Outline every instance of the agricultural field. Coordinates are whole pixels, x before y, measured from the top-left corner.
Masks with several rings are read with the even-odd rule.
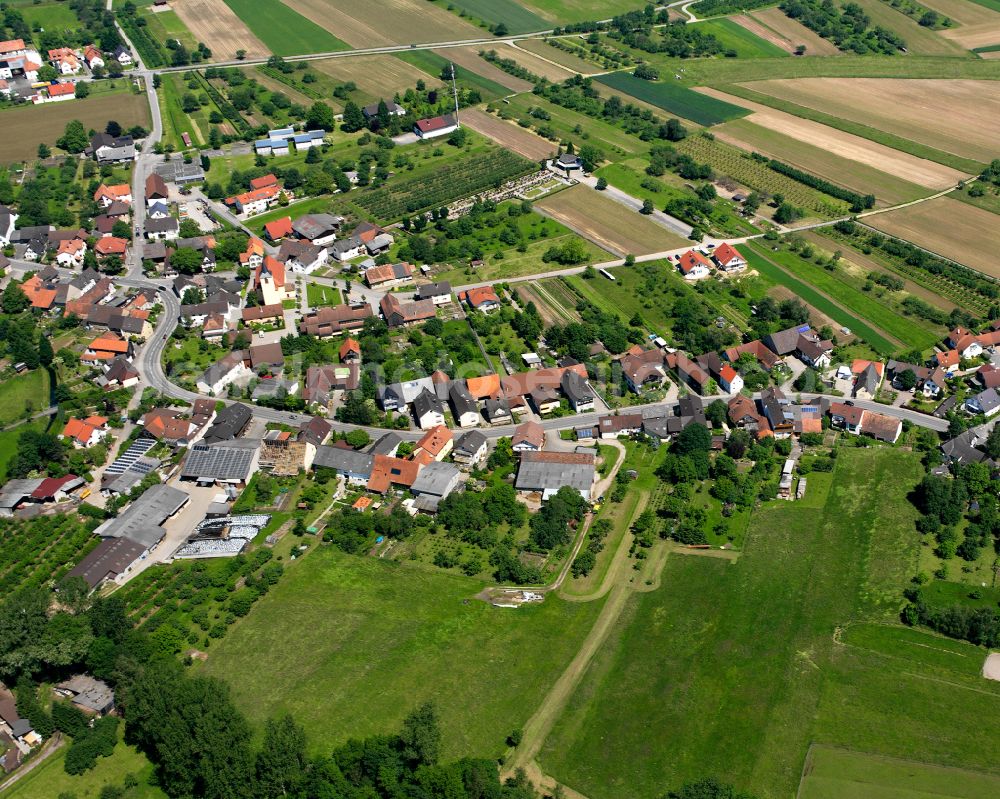
[[[362,4],[354,0],[288,0],[286,6],[355,48],[366,48],[405,43],[422,43],[483,38],[483,30],[450,13],[443,7],[421,0],[417,3],[410,0],[369,0]],[[255,4],[257,0],[240,0]]]
[[[80,21],[73,9],[64,3],[51,2],[35,4],[15,4],[33,31],[37,26],[48,32],[76,30],[80,25]]]
[[[873,194],[877,200],[876,207],[885,207],[917,199],[929,193],[926,189],[848,158],[842,157],[828,150],[755,123],[752,118],[726,123],[714,132],[718,139],[747,151],[759,153],[786,163],[862,195]]]
[[[847,203],[824,194],[772,169],[753,159],[745,151],[716,139],[710,139],[701,135],[690,135],[676,145],[678,150],[689,155],[697,161],[710,164],[720,177],[727,177],[751,189],[770,194],[780,193],[791,203],[806,210],[809,216],[835,217],[844,215],[848,209]]]
[[[99,543],[99,538],[91,534],[92,522],[87,524],[77,515],[58,514],[29,520],[6,518],[0,520],[0,589],[5,596],[27,587],[36,587],[52,580],[57,582],[78,562]]]
[[[744,85],[753,90],[865,125],[951,153],[986,163],[996,157],[995,129],[1000,113],[1000,98],[992,81],[858,78],[803,78],[756,81]],[[949,120],[947,125],[939,124],[942,119]]]
[[[240,707],[255,723],[290,711],[305,728],[315,752],[326,752],[346,739],[394,730],[414,705],[433,698],[442,720],[442,757],[500,755],[509,730],[521,725],[571,658],[591,626],[602,604],[550,601],[510,613],[471,599],[484,586],[480,581],[413,565],[345,555],[332,548],[319,548],[289,568],[279,584],[211,650],[203,672],[226,678]]]
[[[959,45],[945,38],[932,29],[919,25],[917,21],[897,10],[882,0],[856,0],[871,19],[873,25],[880,25],[898,34],[906,43],[907,52],[917,55],[938,56],[958,56],[964,54],[964,49]]]
[[[223,0],[232,11],[266,47],[264,55],[273,54],[284,56],[311,53],[330,52],[350,49],[350,45],[340,39],[324,26],[297,12],[296,4],[286,4],[278,0]],[[215,11],[209,18],[214,20],[217,13],[220,29],[225,30],[224,12]],[[232,42],[227,41],[227,47],[234,50],[243,46],[244,35]],[[221,0],[206,0],[211,5],[215,7]],[[215,49],[210,39],[209,46]]]
[[[768,8],[763,10],[753,11],[746,15],[733,18],[737,22],[762,37],[787,50],[792,53],[799,45],[805,45],[806,49],[805,54],[817,56],[833,56],[841,54],[839,49],[831,42],[821,37],[798,22],[788,17],[777,8]]]
[[[221,0],[173,0],[170,12],[150,12],[143,15],[148,19],[151,32],[155,34],[157,26],[165,26],[167,19],[160,20],[169,14],[179,21],[188,32],[188,36],[196,41],[204,42],[212,51],[213,60],[231,60],[236,58],[237,51],[244,50],[248,57],[267,57],[270,53],[268,47],[257,37],[237,14],[235,9]],[[180,38],[175,33],[173,38]]]
[[[797,296],[835,321],[838,327],[847,327],[855,334],[861,337],[881,355],[891,355],[902,349],[900,342],[888,338],[886,334],[865,322],[849,310],[809,284],[800,280],[778,265],[772,258],[774,253],[764,250],[753,244],[746,244],[743,250],[751,267],[768,280],[788,288]]]
[[[501,115],[509,115],[514,119],[528,121],[541,135],[546,130],[563,141],[573,141],[579,144],[590,143],[602,150],[607,158],[612,161],[648,152],[649,145],[630,135],[620,128],[602,120],[592,118],[578,112],[558,106],[543,98],[530,94],[510,98],[509,104],[499,105],[498,110]]]
[[[712,773],[760,796],[793,796],[811,742],[971,768],[993,768],[996,735],[966,721],[982,704],[1000,710],[1000,689],[972,676],[940,668],[936,650],[913,647],[902,669],[882,653],[838,643],[830,631],[857,618],[892,618],[898,606],[898,597],[915,564],[914,511],[905,496],[923,473],[916,455],[891,449],[864,452],[841,449],[828,498],[819,511],[796,503],[773,503],[753,516],[742,556],[734,563],[714,558],[670,554],[659,590],[631,598],[611,638],[599,651],[541,752],[541,768],[576,791],[609,798],[661,796],[664,787]],[[957,682],[974,690],[948,692],[948,702],[940,702],[940,681]]]
[[[694,91],[686,87],[663,82],[652,82],[643,80],[625,72],[614,72],[599,76],[596,80],[601,83],[677,116],[701,125],[709,126],[741,117],[750,113],[744,108]]]
[[[24,417],[27,410],[41,411],[50,405],[50,381],[48,372],[44,369],[38,368],[0,381],[0,427],[6,426]]]
[[[185,23],[176,9],[181,9],[187,12],[196,7],[199,15],[204,14],[208,9],[204,8],[205,0],[184,0],[174,3],[171,9],[154,12],[151,7],[139,11],[141,17],[146,20],[146,26],[149,33],[157,42],[165,43],[169,39],[176,39],[190,51],[197,49],[199,41]],[[218,37],[212,40],[216,43],[209,48],[213,50],[213,58],[234,58],[236,53],[229,54],[216,52],[216,46],[222,44],[224,37],[214,31],[210,32]],[[231,21],[236,31],[242,28],[242,24],[230,11]],[[212,3],[213,7],[217,5],[228,11],[221,3]],[[206,19],[203,15],[198,19]],[[207,44],[207,40],[201,40]]]
[[[630,0],[517,0],[518,4],[535,11],[553,24],[560,24],[605,19],[630,11],[636,10],[636,4]]]
[[[347,58],[323,59],[311,62],[311,66],[321,73],[329,76],[339,83],[354,82],[358,88],[358,96],[355,102],[376,103],[380,97],[390,101],[396,93],[403,93],[408,89],[414,88],[418,80],[423,79],[429,89],[442,85],[437,73],[425,74],[418,73],[410,66],[390,55],[372,55]]]
[[[503,24],[511,34],[520,34],[548,29],[550,23],[515,0],[449,0],[442,5],[456,8],[474,19],[483,21],[491,25]]]
[[[81,99],[51,104],[25,105],[0,111],[0,120],[4,133],[0,138],[0,163],[12,163],[35,158],[39,141],[54,146],[56,140],[62,136],[67,122],[80,119],[85,128],[103,130],[109,120],[115,120],[125,129],[137,125],[149,127],[149,108],[145,94],[132,94],[126,87],[119,91],[97,94]],[[125,81],[116,81],[121,86]]]
[[[512,122],[507,122],[478,109],[466,109],[461,112],[462,124],[491,139],[500,145],[530,160],[537,161],[544,158],[554,156],[558,148],[557,143],[551,142]]]
[[[865,223],[882,231],[904,239],[944,257],[973,268],[993,277],[1000,277],[1000,266],[995,255],[1000,244],[1000,227],[997,216],[987,211],[947,197],[937,199],[898,210],[865,218]]]
[[[544,39],[526,39],[517,42],[516,49],[528,51],[549,61],[553,61],[569,70],[586,74],[595,72],[600,69],[585,59],[547,44]]]
[[[1000,794],[1000,776],[932,765],[918,762],[882,757],[821,746],[810,748],[803,774],[803,778],[798,794],[798,799],[908,799],[920,799],[932,795],[941,799],[973,799]]]
[[[731,50],[740,58],[764,58],[787,57],[794,47],[790,49],[776,42],[773,34],[759,26],[755,27],[746,23],[747,17],[738,20],[720,19],[697,23],[695,28],[707,34],[714,35],[726,50]]]
[[[629,253],[639,255],[676,249],[691,242],[669,231],[655,222],[603,196],[598,192],[584,185],[578,185],[541,200],[535,206],[605,249],[624,255]]]
[[[495,47],[499,55],[514,59],[523,67],[540,77],[546,78],[553,82],[561,82],[574,75],[575,71],[568,67],[561,66],[557,59],[551,58],[532,52],[526,48],[522,48],[519,43]],[[557,53],[561,52],[552,48],[548,48]]]
[[[890,181],[897,182],[896,193],[908,199],[925,194],[920,188],[940,190],[954,185],[969,174],[924,158],[920,158],[864,138],[857,136],[756,103],[739,100],[753,112],[749,117],[726,124],[720,129],[731,131],[762,127],[776,135],[769,143],[767,133],[758,132],[756,137],[763,147],[781,146],[780,152],[768,154],[780,160],[791,162],[797,145],[813,147],[837,157],[838,161],[857,162],[857,170],[840,162],[834,172],[823,176],[835,183],[846,181],[855,170],[877,186],[881,182],[884,191]],[[701,89],[705,93],[723,100],[732,99],[730,95],[713,89]],[[814,171],[802,163],[797,163],[803,170]],[[871,175],[871,170],[877,170],[882,176]],[[838,179],[837,174],[845,170],[844,177]]]
[[[529,82],[503,71],[480,56],[480,52],[490,48],[480,45],[465,47],[454,47],[432,51],[436,54],[460,67],[484,77],[505,87],[512,92],[521,92],[530,91],[533,85]],[[506,47],[500,46],[500,54],[507,58]]]
[[[189,113],[185,112],[183,106],[183,98],[186,93],[203,94],[203,90],[193,90],[189,88],[183,73],[167,73],[162,76],[161,88],[157,94],[164,128],[163,135],[163,145],[171,145],[178,150],[186,149],[181,134],[188,132],[193,145],[197,146],[207,143],[211,126],[209,122],[209,115],[212,110],[218,110],[217,106],[211,102],[206,106],[200,106],[196,111]],[[232,131],[231,126],[227,125],[221,129]]]
[[[476,72],[457,66],[455,68],[457,85],[461,88],[473,89],[479,92],[483,101],[488,101],[511,94],[507,87]],[[416,67],[431,76],[438,78],[443,74],[449,74],[442,71],[449,68],[451,62],[446,58],[430,50],[416,50],[396,53],[395,57]]]

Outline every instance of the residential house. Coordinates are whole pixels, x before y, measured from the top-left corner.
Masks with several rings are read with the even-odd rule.
[[[507,398],[502,398],[490,399],[486,399],[484,411],[487,421],[493,426],[509,424],[513,421],[512,409],[510,402]]]
[[[284,263],[287,270],[299,274],[310,274],[328,262],[328,252],[326,247],[313,245],[307,242],[295,240],[284,240],[279,249],[278,259]]]
[[[94,201],[102,208],[108,208],[119,202],[130,205],[132,201],[131,187],[126,184],[107,185],[102,183],[95,192],[93,196]]]
[[[108,364],[117,358],[121,358],[131,362],[134,356],[134,349],[131,342],[114,333],[108,333],[93,339],[84,350],[80,358],[81,362],[90,365],[99,365]]]
[[[794,414],[791,408],[791,403],[778,387],[770,387],[761,392],[760,405],[764,416],[767,420],[775,437],[780,438],[788,438],[794,431]]]
[[[0,246],[6,246],[11,243],[14,234],[16,223],[19,217],[19,214],[6,206],[0,205]]]
[[[145,183],[145,192],[144,194],[147,207],[151,206],[158,202],[163,203],[167,203],[169,199],[169,190],[165,181],[157,172],[151,172],[147,177]]]
[[[308,421],[301,423],[299,430],[299,438],[307,441],[317,447],[324,443],[332,431],[332,425],[324,419],[320,417],[311,417]]]
[[[256,323],[272,323],[283,319],[284,309],[281,303],[248,307],[242,310],[241,317],[243,322],[249,325]]]
[[[865,412],[864,410],[856,406],[840,402],[834,402],[830,404],[829,412],[831,419],[831,427],[842,429],[855,434],[860,434],[861,430],[861,425]]]
[[[760,414],[754,401],[748,397],[742,395],[738,395],[730,399],[728,406],[728,418],[732,427],[744,429],[759,439],[769,435],[773,435],[770,424],[766,417]]]
[[[678,259],[678,267],[681,274],[687,280],[693,281],[703,279],[709,277],[713,266],[710,260],[697,250],[692,249],[681,255]]]
[[[110,236],[99,239],[95,244],[94,249],[96,255],[102,259],[114,256],[123,260],[127,257],[127,253],[129,242],[127,239]]]
[[[448,463],[433,462],[421,469],[410,487],[410,491],[414,494],[415,498],[414,506],[422,512],[435,513],[440,502],[461,486],[464,479],[460,470],[452,464]]]
[[[120,163],[134,161],[136,156],[135,142],[131,136],[123,136],[115,137],[103,132],[95,134],[91,139],[89,150],[95,160],[100,164],[113,163]]]
[[[997,389],[992,388],[988,388],[966,399],[965,404],[966,410],[973,414],[981,414],[989,418],[1000,412],[1000,394]]]
[[[942,352],[936,352],[932,358],[932,360],[935,364],[943,369],[949,374],[960,366],[961,356],[959,352],[955,349]]]
[[[435,461],[442,461],[452,451],[454,444],[453,435],[450,429],[442,424],[431,427],[427,431],[416,444],[411,458],[426,464]]]
[[[113,57],[123,66],[131,66],[135,63],[132,54],[126,46],[122,44],[116,47],[113,52]]]
[[[360,369],[357,363],[338,365],[308,366],[305,384],[303,391],[303,399],[307,401],[327,405],[336,391],[354,391],[360,386]]]
[[[725,242],[716,247],[712,253],[712,258],[721,270],[729,273],[741,271],[745,269],[747,265],[747,260],[734,247]]]
[[[947,343],[952,349],[957,350],[962,359],[968,359],[975,358],[982,354],[983,350],[983,346],[979,337],[962,327],[957,327],[948,334]]]
[[[236,213],[248,217],[261,214],[278,203],[282,192],[280,187],[275,183],[270,185],[266,185],[225,199],[225,204],[233,208]]]
[[[178,238],[179,232],[179,222],[174,218],[169,216],[164,218],[157,218],[147,219],[145,225],[145,232],[147,237],[151,240],[170,241]]]
[[[73,268],[82,266],[84,256],[87,250],[87,246],[85,241],[78,239],[72,239],[72,240],[60,242],[57,251],[56,260],[57,264],[65,268]]]
[[[451,301],[451,285],[447,280],[439,283],[433,283],[420,286],[415,293],[416,300],[430,300],[437,306],[446,304]]]
[[[977,377],[984,388],[1000,388],[1000,368],[992,364],[985,364],[977,370]]]
[[[94,381],[109,391],[119,388],[131,388],[139,383],[139,373],[125,357],[118,357],[109,362],[105,362],[106,372]]]
[[[294,234],[300,239],[311,242],[315,246],[326,246],[331,244],[335,241],[340,228],[344,221],[344,217],[323,213],[305,215],[293,221],[292,226]]]
[[[610,414],[600,417],[598,421],[598,427],[601,439],[614,439],[620,436],[630,436],[638,434],[642,430],[644,420],[641,413]]]
[[[484,434],[477,430],[472,430],[461,435],[455,442],[452,454],[453,460],[460,465],[473,469],[478,467],[484,461],[488,448],[488,440]]]
[[[718,383],[721,389],[727,393],[738,393],[743,389],[744,383],[743,379],[730,364],[723,364],[719,370]]]
[[[545,386],[540,386],[531,392],[529,396],[532,404],[539,415],[544,415],[552,412],[556,410],[560,407],[560,392],[553,387]]]
[[[420,300],[403,304],[393,293],[386,293],[378,305],[387,324],[390,328],[404,327],[436,317],[436,307],[432,300]]]
[[[637,344],[623,355],[620,361],[622,373],[629,388],[636,393],[640,393],[646,388],[660,386],[666,378],[665,363],[663,352],[658,349],[642,350]]]
[[[414,483],[423,466],[417,461],[407,460],[380,454],[375,454],[371,475],[366,485],[367,489],[376,493],[385,494],[394,486],[409,489]]]
[[[277,242],[292,234],[293,230],[292,225],[291,218],[286,216],[274,221],[269,222],[264,225],[265,236],[272,242]]]
[[[302,316],[299,327],[299,332],[321,338],[332,336],[348,330],[354,330],[362,328],[366,319],[374,315],[369,304],[365,303],[356,307],[345,305],[321,307]]]
[[[49,62],[56,70],[60,75],[74,75],[83,68],[77,55],[71,48],[65,47],[60,48],[52,49],[48,50],[48,58]]]
[[[403,262],[394,264],[389,264],[368,268],[364,273],[364,281],[372,288],[388,288],[413,281],[413,268],[409,263]]]
[[[473,427],[479,423],[481,417],[478,404],[462,381],[458,380],[451,382],[448,395],[454,418],[458,426],[462,428]]]
[[[853,396],[866,399],[874,399],[882,382],[884,368],[884,364],[857,358],[852,364],[851,371],[854,378]]]
[[[500,300],[492,286],[483,287],[470,289],[459,294],[459,300],[465,302],[470,309],[488,313],[500,307]]]
[[[386,111],[389,116],[402,117],[407,113],[405,108],[392,101],[385,101],[384,99],[377,103],[362,107],[363,116],[368,120],[374,119],[378,117],[380,104],[384,103],[386,107]]]
[[[101,52],[95,45],[91,44],[86,46],[83,53],[84,59],[91,70],[93,70],[97,67],[105,67],[105,61]]]
[[[420,139],[425,140],[447,135],[458,129],[459,124],[451,114],[445,114],[440,116],[425,119],[417,120],[414,126],[414,132]]]
[[[75,448],[86,448],[96,445],[109,431],[106,417],[93,415],[83,419],[73,417],[69,419],[59,437],[70,440]]]
[[[545,444],[545,432],[541,425],[535,422],[529,420],[522,423],[516,427],[511,439],[511,443],[513,451],[518,452],[536,452],[542,450]]]
[[[568,370],[563,372],[560,382],[560,386],[574,412],[581,413],[594,410],[595,404],[595,394],[588,381],[577,372],[572,370]]]
[[[887,376],[894,388],[901,389],[900,378],[905,372],[911,372],[916,380],[912,390],[922,393],[924,397],[931,399],[939,396],[946,386],[946,378],[944,369],[939,366],[928,367],[891,360],[886,364]]]
[[[318,445],[312,465],[314,469],[321,468],[332,470],[339,475],[343,476],[350,485],[361,486],[367,485],[372,476],[375,459],[374,455],[340,447],[325,445]]]
[[[709,373],[698,364],[690,359],[685,353],[679,351],[667,356],[667,365],[673,365],[677,372],[679,379],[699,394],[704,394],[710,383],[711,377]]]
[[[230,384],[242,379],[251,377],[253,373],[246,364],[249,354],[239,349],[228,354],[212,365],[197,379],[196,385],[199,393],[220,396]]]
[[[433,392],[425,388],[413,401],[413,408],[414,416],[420,429],[425,430],[445,424],[444,405]]]
[[[807,335],[812,333],[811,329],[809,325],[800,325],[794,327],[768,334],[763,338],[763,342],[776,354],[780,356],[788,355],[796,352],[799,348],[799,340],[801,335]]]
[[[902,431],[902,423],[900,419],[871,411],[865,410],[859,432],[863,434],[888,443],[896,443]],[[998,403],[998,410],[1000,410],[1000,403]]]
[[[349,237],[335,241],[330,248],[330,253],[334,259],[340,262],[345,262],[362,255],[365,251],[365,245],[357,236],[350,236]]]
[[[412,404],[420,394],[426,391],[436,398],[437,394],[432,378],[426,377],[379,387],[378,392],[378,403],[386,411],[394,411],[401,410]]]

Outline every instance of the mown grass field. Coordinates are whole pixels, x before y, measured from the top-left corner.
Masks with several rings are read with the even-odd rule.
[[[750,113],[746,109],[696,92],[684,86],[671,83],[646,81],[626,72],[612,72],[595,78],[600,83],[662,109],[667,112],[701,125],[709,126],[741,117]],[[670,76],[664,76],[663,81],[668,80]]]
[[[766,279],[789,288],[803,300],[834,320],[840,325],[849,327],[855,335],[862,337],[881,354],[890,355],[896,352],[901,348],[899,343],[895,343],[873,327],[867,324],[860,318],[845,310],[811,285],[796,278],[776,264],[772,258],[781,254],[762,250],[752,243],[744,246],[749,266],[763,275]]]
[[[633,597],[617,629],[599,653],[541,753],[543,770],[585,795],[612,798],[656,797],[684,780],[714,774],[762,797],[792,797],[811,741],[899,757],[976,768],[994,768],[999,732],[968,722],[1000,710],[1000,686],[986,685],[982,693],[972,690],[975,678],[940,668],[936,650],[909,647],[907,663],[898,665],[881,653],[837,643],[833,631],[853,618],[892,618],[898,606],[900,593],[916,562],[915,512],[904,496],[923,474],[917,455],[896,450],[841,450],[829,496],[822,510],[774,502],[758,512],[751,524],[743,554],[735,563],[695,556],[670,555],[658,591]],[[937,679],[958,683],[945,688]]]
[[[27,408],[32,408],[34,412],[43,410],[49,406],[49,374],[43,369],[35,369],[0,382],[0,427],[8,425],[15,421],[24,417]]]
[[[285,55],[337,51],[350,49],[349,45],[279,0],[225,0],[226,3],[258,38],[276,55]]]
[[[171,10],[153,12],[149,10],[142,14],[142,18],[146,19],[149,32],[157,41],[164,42],[170,38],[180,41],[189,51],[197,49],[198,43],[197,39],[180,18],[175,11]]]
[[[449,0],[447,6],[453,6],[464,11],[471,16],[488,23],[505,25],[509,33],[516,34],[544,30],[550,27],[549,23],[537,14],[513,0]]]
[[[797,799],[925,799],[930,796],[946,799],[977,799],[983,797],[1000,795],[1000,776],[909,761],[886,758],[850,751],[817,746],[810,751]]]
[[[343,300],[340,290],[326,285],[312,282],[306,283],[307,300],[310,307],[329,306],[333,306],[341,304]]]
[[[34,29],[36,25],[49,32],[73,30],[79,28],[80,23],[74,11],[64,3],[49,2],[38,4],[15,4],[27,23]]]
[[[714,35],[725,48],[735,51],[738,58],[769,58],[788,57],[789,53],[780,47],[758,36],[746,28],[728,19],[719,19],[706,22],[695,23],[695,28]]]
[[[596,617],[602,603],[571,603],[554,600],[512,612],[492,607],[472,598],[484,585],[474,579],[381,560],[346,556],[331,548],[320,548],[289,568],[278,585],[256,604],[252,613],[232,627],[223,642],[211,650],[203,671],[226,678],[239,705],[257,725],[268,717],[291,711],[304,727],[316,752],[324,752],[347,739],[395,730],[415,704],[435,700],[442,720],[444,758],[500,755],[507,733],[523,724],[575,652]]]

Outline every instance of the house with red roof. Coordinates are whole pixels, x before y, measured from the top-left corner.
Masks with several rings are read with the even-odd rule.
[[[114,255],[124,258],[127,252],[128,244],[128,240],[111,236],[100,238],[95,244],[95,253],[100,257],[106,257]]]
[[[86,242],[80,239],[77,238],[69,240],[64,240],[59,243],[56,258],[56,262],[61,266],[68,268],[78,267],[82,265],[87,248]]]
[[[32,307],[47,310],[52,307],[55,301],[57,290],[44,283],[38,274],[36,274],[21,284],[21,289],[31,303]]]
[[[120,356],[131,362],[134,355],[134,349],[131,342],[112,332],[108,332],[96,338],[89,343],[80,357],[82,363],[94,365],[111,361]]]
[[[957,350],[954,349],[943,352],[936,352],[932,359],[935,364],[947,370],[955,369],[959,366],[961,359],[960,353]]]
[[[80,60],[72,49],[67,47],[52,49],[48,50],[48,59],[50,64],[62,75],[72,75],[78,72],[81,68]]]
[[[291,218],[287,216],[280,219],[264,224],[265,236],[272,242],[278,241],[286,237],[291,235],[293,231]]]
[[[238,213],[248,217],[260,214],[276,204],[282,192],[280,187],[275,183],[271,185],[267,185],[226,199],[225,203]]]
[[[75,448],[84,448],[92,446],[98,443],[108,431],[107,418],[94,415],[81,420],[74,417],[68,420],[60,437],[71,440]]]
[[[453,447],[453,434],[449,428],[443,425],[436,425],[428,430],[417,443],[413,453],[413,459],[427,462],[443,460],[451,451]]]
[[[255,190],[279,186],[278,181],[275,175],[271,173],[257,178],[251,179],[250,184],[251,190]]]
[[[688,280],[696,280],[703,279],[709,276],[713,267],[712,262],[697,250],[692,249],[681,255],[678,259],[678,267],[683,277]]]
[[[447,135],[459,128],[459,124],[452,114],[445,114],[444,115],[418,120],[415,124],[413,129],[415,134],[421,139],[425,140]]]
[[[361,361],[361,347],[358,341],[350,337],[348,337],[339,349],[339,356],[341,363],[355,363]]]
[[[459,300],[466,302],[470,309],[477,310],[487,313],[500,308],[500,300],[492,286],[484,286],[486,287],[472,288],[459,294]]]
[[[734,247],[727,243],[724,243],[715,248],[712,254],[712,258],[721,270],[729,273],[741,271],[745,269],[747,265],[747,260]]]
[[[128,204],[132,204],[132,196],[131,187],[125,184],[107,185],[102,183],[95,192],[93,196],[94,201],[99,204],[102,208],[107,208],[116,202],[122,202]]]
[[[105,66],[105,62],[100,51],[94,44],[85,46],[83,54],[84,58],[91,70],[98,66],[103,67]]]
[[[76,88],[74,82],[66,82],[62,83],[53,83],[46,86],[44,90],[45,94],[36,95],[35,103],[46,102],[55,102],[75,99]]]

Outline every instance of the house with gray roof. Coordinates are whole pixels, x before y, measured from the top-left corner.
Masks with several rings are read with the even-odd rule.
[[[982,414],[989,418],[1000,412],[1000,395],[995,388],[990,388],[968,398],[965,403],[966,410],[971,413],[976,414]]]
[[[320,467],[332,470],[346,478],[349,483],[356,485],[366,485],[371,475],[374,463],[374,455],[370,452],[362,452],[335,446],[323,445],[317,447],[316,454],[312,465],[314,469]]]
[[[323,246],[331,244],[335,241],[337,233],[344,222],[344,217],[325,213],[317,213],[302,216],[293,221],[292,226],[293,231],[298,238],[310,242],[314,245]]]
[[[419,510],[431,513],[437,512],[439,502],[457,489],[462,483],[464,478],[462,472],[453,464],[441,462],[434,462],[422,467],[409,490],[416,496],[415,507]]]
[[[430,376],[393,384],[379,388],[379,403],[383,410],[399,410],[413,403],[417,396],[425,390],[435,393],[434,385]]]
[[[463,428],[476,426],[481,419],[478,404],[469,392],[463,380],[457,380],[452,382],[448,391],[448,398],[451,405],[454,418],[459,427]]]
[[[515,486],[521,492],[540,493],[544,502],[564,486],[568,486],[578,491],[585,500],[589,501],[595,477],[595,457],[590,453],[540,452],[525,452],[521,454]]]
[[[420,429],[425,430],[445,423],[444,410],[444,405],[438,398],[435,391],[426,388],[413,400],[413,409],[414,415]]]
[[[455,441],[452,453],[453,461],[465,467],[474,468],[482,462],[486,455],[488,448],[488,440],[484,434],[477,430],[472,430],[463,434]]]
[[[595,394],[586,379],[573,370],[567,370],[562,374],[560,385],[563,393],[567,398],[572,409],[578,413],[595,410]]]

